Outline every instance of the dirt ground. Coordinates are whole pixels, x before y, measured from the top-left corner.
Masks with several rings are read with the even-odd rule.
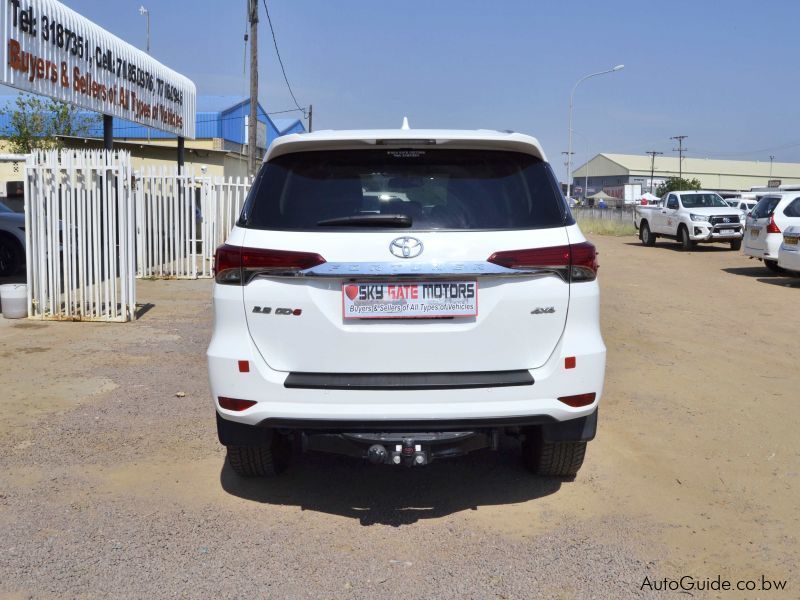
[[[772,276],[763,266],[719,245],[684,254],[668,241],[646,249],[633,238],[599,238],[604,333],[609,353],[599,433],[575,482],[531,477],[521,466],[513,443],[501,454],[482,453],[417,469],[378,468],[336,457],[303,456],[283,479],[267,482],[238,480],[224,464],[224,453],[216,439],[204,359],[210,328],[210,281],[140,281],[137,298],[148,305],[141,319],[131,325],[0,320],[0,593],[10,597],[87,597],[462,598],[614,598],[658,595],[641,584],[667,578],[750,580],[787,579],[787,591],[711,592],[708,597],[799,597],[800,469],[798,393],[800,280]]]

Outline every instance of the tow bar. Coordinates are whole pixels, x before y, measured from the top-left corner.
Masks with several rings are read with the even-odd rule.
[[[463,455],[473,451],[490,447],[497,450],[499,434],[497,430],[461,431],[407,433],[403,432],[343,433],[303,432],[302,437],[304,451],[318,451],[364,458],[372,464],[403,465],[409,467],[427,465],[435,459]]]

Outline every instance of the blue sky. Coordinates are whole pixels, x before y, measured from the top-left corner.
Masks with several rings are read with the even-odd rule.
[[[800,2],[774,0],[757,3],[740,1],[602,2],[497,0],[493,2],[466,0],[270,0],[270,11],[289,79],[301,104],[314,103],[314,129],[393,127],[407,114],[413,127],[512,129],[538,136],[560,176],[564,173],[561,153],[567,146],[567,108],[571,86],[583,75],[624,62],[625,70],[584,82],[576,93],[574,117],[576,164],[598,152],[642,153],[652,149],[671,154],[670,135],[685,134],[690,156],[759,160],[800,161],[798,38],[796,25],[800,20]],[[152,54],[163,63],[195,80],[200,94],[247,94],[247,82],[243,75],[245,0],[148,0],[152,18]],[[138,14],[139,0],[67,0],[67,5],[134,45],[145,48],[145,19]],[[261,100],[269,112],[293,106],[276,61],[262,5],[260,30]]]

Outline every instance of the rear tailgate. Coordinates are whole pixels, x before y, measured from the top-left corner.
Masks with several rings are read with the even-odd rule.
[[[401,266],[404,272],[416,270],[420,275],[400,278],[379,276],[378,281],[405,283],[421,281],[478,281],[477,316],[442,318],[345,319],[343,315],[343,283],[375,281],[376,272],[368,277],[258,277],[244,287],[244,302],[250,336],[268,365],[278,371],[368,373],[485,371],[531,369],[544,363],[556,347],[565,325],[569,300],[569,284],[557,275],[497,277],[462,274],[470,263],[483,263],[496,251],[568,245],[569,241],[564,226],[545,230],[496,232],[419,232],[414,235],[424,244],[425,250],[419,257],[398,263],[388,250],[398,232],[360,232],[352,237],[344,233],[309,233],[299,236],[293,233],[247,230],[244,246],[315,252],[331,263],[341,263],[349,268],[366,263]]]

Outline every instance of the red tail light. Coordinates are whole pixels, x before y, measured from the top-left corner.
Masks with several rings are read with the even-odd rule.
[[[597,253],[594,245],[588,242],[583,242],[578,244],[541,248],[505,251],[493,253],[487,260],[492,263],[511,269],[521,270],[534,269],[552,270],[568,277],[570,281],[590,281],[595,279],[599,266],[597,262]]]
[[[219,406],[227,410],[236,411],[242,411],[255,405],[255,401],[246,400],[224,397],[219,397]]]
[[[770,221],[766,229],[767,233],[776,233],[780,234],[781,232],[780,228],[776,224],[774,219],[774,215],[770,215]]]
[[[218,247],[215,256],[215,278],[218,283],[233,285],[245,285],[257,274],[288,275],[325,263],[325,259],[316,253],[240,247],[226,244]]]

